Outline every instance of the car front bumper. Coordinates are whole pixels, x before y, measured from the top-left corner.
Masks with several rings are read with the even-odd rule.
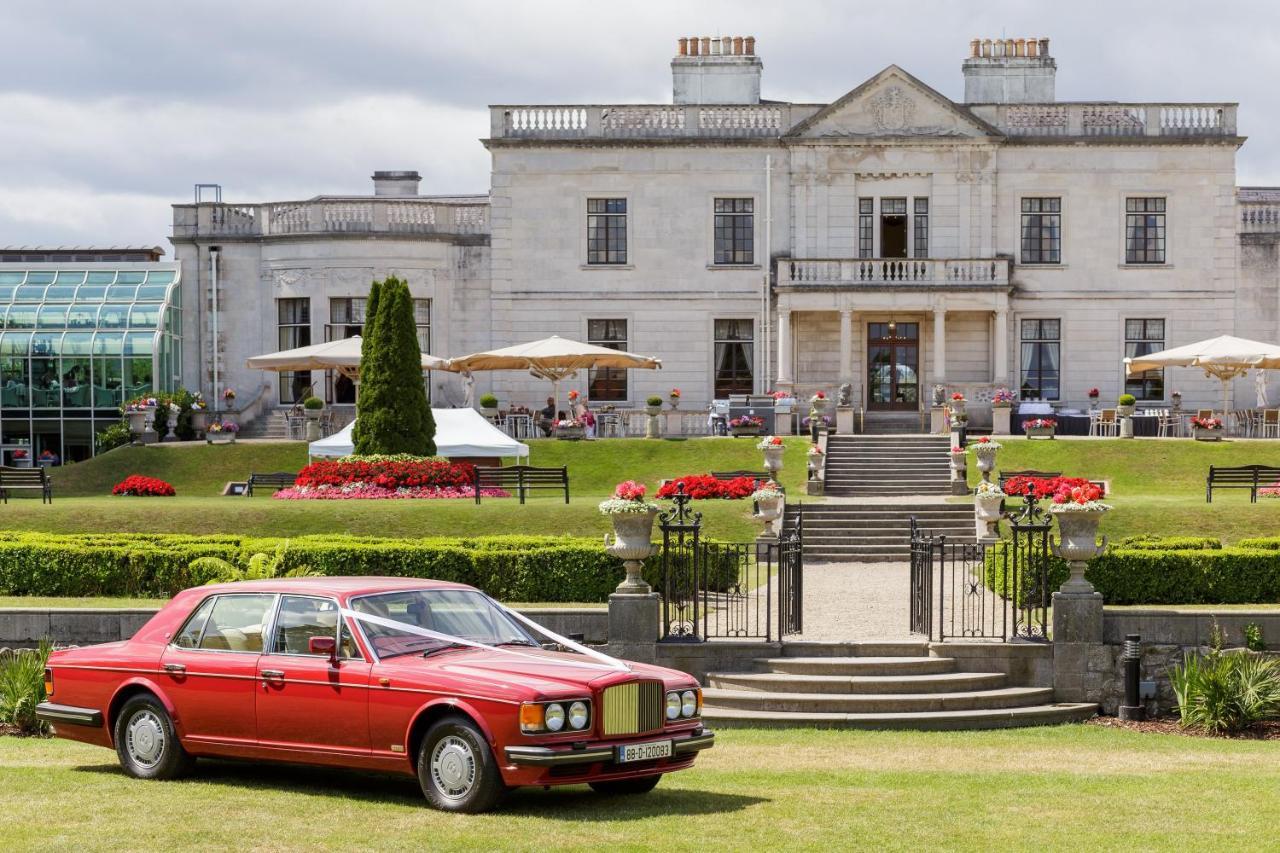
[[[100,728],[103,723],[103,713],[96,709],[79,707],[43,702],[36,706],[36,716],[38,720],[53,724],[69,724],[89,727]]]
[[[528,746],[507,746],[504,751],[507,762],[513,765],[531,767],[564,767],[614,761],[618,745],[586,746],[581,748]],[[711,748],[714,744],[715,734],[709,730],[701,729],[688,736],[672,736],[672,760],[681,759],[703,750]]]

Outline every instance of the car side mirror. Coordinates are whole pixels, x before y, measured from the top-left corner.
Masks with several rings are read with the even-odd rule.
[[[330,662],[336,664],[337,660],[337,646],[336,639],[331,636],[314,636],[309,638],[308,643],[308,649],[310,654],[327,656],[330,660]]]

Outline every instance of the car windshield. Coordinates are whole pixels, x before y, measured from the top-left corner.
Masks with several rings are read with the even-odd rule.
[[[394,592],[364,596],[351,601],[351,609],[356,612],[488,645],[510,644],[523,645],[539,645],[522,626],[496,606],[487,596],[473,590],[433,589]],[[382,659],[412,653],[425,653],[450,648],[450,641],[421,635],[410,630],[390,626],[369,620],[360,620],[361,627],[378,657]]]

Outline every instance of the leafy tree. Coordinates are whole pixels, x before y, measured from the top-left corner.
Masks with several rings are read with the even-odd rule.
[[[418,342],[412,302],[407,283],[390,275],[384,282],[374,282],[370,294],[362,350],[361,379],[357,400],[357,420],[353,432],[354,450],[357,455],[405,453],[430,456],[435,454],[435,424],[426,397],[421,368],[421,353]]]

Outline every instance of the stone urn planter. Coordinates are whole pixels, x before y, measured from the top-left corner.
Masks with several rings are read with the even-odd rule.
[[[645,512],[621,512],[610,514],[614,533],[605,535],[605,551],[624,562],[627,574],[625,578],[616,589],[617,594],[648,595],[652,590],[650,586],[642,577],[643,561],[653,553],[652,528],[659,511],[655,508]]]
[[[206,444],[234,444],[236,439],[236,433],[227,431],[219,431],[221,432],[206,433]]]
[[[145,431],[148,416],[148,412],[144,410],[134,410],[128,412],[127,415],[129,429],[132,434],[139,435]]]
[[[581,426],[573,427],[557,427],[554,432],[556,438],[560,440],[566,440],[570,441],[583,440],[585,437],[585,428]]]
[[[824,397],[820,398],[815,397],[810,399],[811,407],[811,416],[815,415],[820,417],[827,412],[830,400]]]
[[[999,520],[1001,516],[1001,508],[1004,498],[1000,495],[984,495],[980,494],[975,497],[975,513],[980,520],[991,522]]]
[[[1136,404],[1129,404],[1127,405],[1117,405],[1116,410],[1118,416],[1123,417],[1133,417],[1136,408]]]
[[[193,430],[198,433],[202,433],[206,430],[208,423],[208,414],[207,410],[197,410],[193,409],[191,412],[191,423]]]
[[[764,456],[764,466],[767,471],[773,474],[782,469],[783,465],[783,454],[786,447],[782,444],[772,444],[769,439],[765,439],[765,442],[770,442],[759,448],[762,452]]]
[[[1106,510],[1088,511],[1053,511],[1058,522],[1060,539],[1052,548],[1056,555],[1069,562],[1071,575],[1061,588],[1061,592],[1069,594],[1089,594],[1096,590],[1084,577],[1087,561],[1104,552],[1106,545],[1106,538],[1099,544],[1097,540],[1097,528]]]
[[[1193,429],[1193,436],[1196,441],[1221,441],[1223,429],[1219,428],[1214,429],[1195,426]]]
[[[756,505],[755,519],[763,523],[764,528],[762,534],[766,537],[776,536],[775,524],[781,517],[784,511],[785,497],[781,495],[767,497],[759,497],[755,499]]]
[[[967,457],[965,453],[950,453],[950,465],[952,470],[956,472],[964,472],[967,467]]]
[[[645,408],[646,413],[650,416],[654,417],[659,416],[662,412],[662,407],[659,405],[647,405]]]
[[[984,479],[988,479],[987,475],[994,469],[996,454],[995,450],[984,452],[980,449],[975,453],[977,466],[978,470],[984,474]]]
[[[966,414],[966,407],[967,401],[963,398],[952,398],[948,404],[952,414],[953,420],[958,419]]]
[[[162,441],[167,442],[173,442],[178,440],[176,433],[179,411],[173,408],[167,409],[167,417],[166,421],[167,431]]]
[[[680,396],[670,396],[669,399],[669,404],[672,411],[677,411],[680,400]]]

